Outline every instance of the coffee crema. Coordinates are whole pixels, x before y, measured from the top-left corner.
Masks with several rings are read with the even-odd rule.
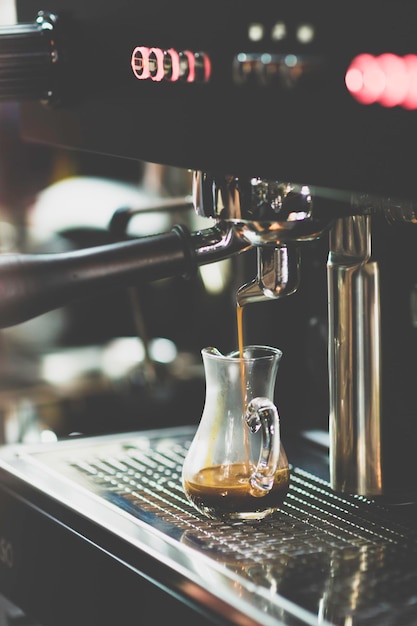
[[[278,509],[282,504],[289,488],[290,474],[289,468],[285,467],[277,470],[271,490],[260,496],[253,493],[250,483],[250,477],[255,469],[243,463],[234,463],[225,465],[218,465],[201,469],[194,477],[192,481],[188,480],[184,482],[184,489],[187,496],[194,505],[208,517],[224,519],[261,519]]]

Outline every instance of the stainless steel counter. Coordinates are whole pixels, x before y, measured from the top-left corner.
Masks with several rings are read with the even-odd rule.
[[[117,615],[119,624],[133,623],[134,614],[157,615],[164,607],[173,618],[187,611],[199,623],[275,626],[321,625],[350,626],[404,626],[417,624],[417,506],[390,507],[359,497],[340,497],[331,490],[326,479],[326,455],[311,444],[303,448],[288,446],[287,451],[292,466],[290,490],[281,511],[264,521],[226,524],[204,518],[185,500],[180,481],[182,463],[194,431],[189,427],[75,439],[37,446],[5,446],[0,453],[0,591],[46,625],[87,624],[111,623]]]

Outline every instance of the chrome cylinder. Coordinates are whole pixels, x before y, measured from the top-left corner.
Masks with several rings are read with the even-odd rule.
[[[330,470],[332,487],[338,491],[373,496],[383,494],[381,447],[381,332],[378,264],[372,260],[370,222],[371,216],[354,216],[338,220],[331,232],[328,262],[329,343],[328,348],[329,367],[330,445]]]

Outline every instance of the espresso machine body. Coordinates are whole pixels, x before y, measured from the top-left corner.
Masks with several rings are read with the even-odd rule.
[[[188,277],[201,266],[227,259],[242,261],[232,307],[244,307],[248,341],[275,345],[284,351],[276,390],[284,442],[291,468],[289,495],[270,524],[229,525],[205,520],[186,502],[179,477],[196,425],[88,437],[76,436],[50,444],[2,446],[0,455],[0,591],[46,625],[130,623],[144,615],[163,619],[166,605],[177,618],[202,618],[200,623],[256,626],[416,624],[417,539],[416,534],[417,476],[416,434],[417,312],[417,215],[414,180],[417,133],[417,12],[414,0],[372,0],[343,3],[321,0],[174,2],[127,0],[16,0],[17,25],[0,27],[0,100],[16,102],[24,141],[192,170],[194,210],[209,226],[192,232],[179,223],[170,231],[62,254],[0,254],[0,327],[11,327],[80,297],[93,297],[104,288],[129,287],[166,277]],[[236,332],[222,316],[209,322],[228,337]]]
[[[328,352],[331,475],[336,490],[406,501],[414,498],[417,489],[413,427],[417,406],[411,383],[416,369],[414,247],[415,228],[414,151],[417,129],[413,88],[415,43],[413,2],[353,2],[342,9],[331,2],[280,2],[243,6],[235,1],[199,6],[185,0],[174,3],[92,2],[49,1],[35,11],[32,1],[17,0],[18,23],[37,26],[37,31],[4,52],[5,65],[2,88],[6,98],[19,100],[21,131],[26,140],[188,168],[196,172],[195,205],[198,212],[231,229],[241,242],[236,248],[256,247],[258,256],[258,276],[244,303],[281,298],[296,292],[303,275],[299,262],[308,246],[324,240],[328,246],[328,310],[319,306],[319,325],[328,327],[328,345],[319,348]],[[271,265],[275,284],[265,286],[264,279]],[[307,354],[312,376],[315,371],[315,354]],[[282,264],[291,278],[283,286]],[[297,384],[292,385],[290,396],[297,397]],[[279,325],[271,322],[271,338]]]
[[[409,158],[415,142],[414,112],[401,106],[365,105],[350,94],[345,81],[348,68],[363,53],[378,57],[385,53],[402,56],[414,53],[413,2],[352,2],[342,10],[331,2],[281,2],[242,6],[240,2],[215,3],[197,8],[185,0],[172,4],[121,2],[72,2],[64,0],[46,1],[40,9],[29,0],[16,0],[18,22],[33,23],[39,11],[55,15],[53,44],[57,49],[52,76],[45,80],[45,68],[32,67],[25,91],[12,80],[3,89],[16,89],[19,99],[36,95],[53,103],[49,108],[33,102],[21,106],[22,133],[29,139],[165,163],[196,170],[309,184],[334,189],[373,193],[396,198],[413,197],[413,160]],[[176,79],[147,76],[133,67],[139,55],[165,54],[165,64],[171,50],[185,65],[182,75]],[[186,58],[189,52],[197,70],[190,76]],[[20,78],[25,80],[24,66]]]

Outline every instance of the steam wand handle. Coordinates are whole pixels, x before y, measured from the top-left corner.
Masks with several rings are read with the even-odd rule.
[[[244,246],[220,228],[215,227],[191,234],[183,225],[177,225],[169,232],[127,241],[63,253],[39,254],[0,254],[0,328],[13,326],[76,300],[92,296],[97,292],[136,285],[141,281],[148,281],[177,276],[190,277],[199,265],[219,260],[240,251]]]

